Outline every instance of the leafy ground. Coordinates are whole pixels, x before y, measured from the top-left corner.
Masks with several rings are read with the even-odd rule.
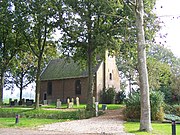
[[[172,128],[171,123],[152,123],[153,131],[152,133],[141,132],[137,130],[139,130],[139,122],[127,122],[123,125],[125,126],[125,131],[129,133],[133,133],[139,135],[171,135],[172,133]],[[176,134],[179,135],[180,135],[180,124],[176,124]]]

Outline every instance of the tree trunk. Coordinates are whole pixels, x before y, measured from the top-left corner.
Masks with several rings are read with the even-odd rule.
[[[151,121],[150,105],[149,90],[148,75],[147,71],[146,58],[146,47],[145,43],[144,28],[144,24],[143,19],[144,13],[143,0],[136,0],[137,3],[135,4],[137,5],[136,10],[136,19],[137,33],[138,51],[138,60],[139,72],[140,86],[141,104],[141,111],[140,126],[140,130],[143,131],[148,131],[148,132],[152,130]]]
[[[35,99],[36,101],[35,105],[35,109],[39,109],[39,105],[40,91],[40,81],[41,67],[41,58],[42,60],[41,56],[42,57],[41,55],[38,59],[38,64],[36,76],[36,95]]]
[[[88,85],[87,100],[87,108],[85,108],[89,111],[93,111],[93,79],[92,64],[92,58],[91,45],[89,45],[88,52],[87,56],[88,54]]]
[[[0,83],[0,107],[3,103],[3,94],[4,80],[4,70],[2,68],[1,70]]]

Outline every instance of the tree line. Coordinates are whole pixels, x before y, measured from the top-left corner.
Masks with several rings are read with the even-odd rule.
[[[156,16],[152,11],[155,4],[155,0],[89,0],[18,0],[2,0],[0,3],[0,55],[1,63],[0,76],[0,104],[2,104],[3,94],[3,90],[5,86],[10,86],[9,83],[14,83],[21,91],[20,100],[22,97],[22,90],[30,83],[34,81],[36,82],[36,103],[35,107],[39,109],[40,79],[40,74],[50,59],[62,57],[71,57],[82,65],[88,69],[88,77],[87,110],[93,110],[93,102],[92,98],[93,92],[93,69],[96,63],[96,57],[101,55],[101,59],[104,59],[103,55],[107,48],[112,55],[118,55],[117,63],[128,79],[132,81],[136,75],[140,76],[140,80],[139,84],[142,94],[147,95],[141,99],[144,100],[148,100],[142,103],[142,108],[146,108],[142,118],[147,120],[142,120],[140,130],[151,130],[150,119],[145,116],[146,112],[150,113],[149,100],[149,86],[147,72],[148,70],[149,73],[153,71],[150,66],[146,67],[146,51],[151,45],[156,33],[159,29],[159,23]],[[150,88],[157,84],[150,78],[155,76],[149,76],[150,84]],[[154,61],[148,54],[148,59],[147,63],[157,62],[160,60]],[[163,80],[161,76],[159,79]]]

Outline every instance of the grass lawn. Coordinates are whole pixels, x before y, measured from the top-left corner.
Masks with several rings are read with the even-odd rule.
[[[19,123],[15,124],[15,118],[0,118],[0,128],[13,128],[22,127],[26,127],[33,128],[41,125],[54,123],[57,122],[61,122],[66,121],[68,120],[64,120],[58,119],[59,120],[55,119],[42,119],[26,118],[21,118],[19,119]]]
[[[110,110],[118,109],[124,107],[124,105],[122,104],[107,104],[107,109]],[[78,106],[76,106],[76,104],[72,107],[75,109],[85,109],[86,108],[86,104],[81,104]],[[54,104],[50,104],[52,105],[42,106],[42,108],[56,108],[56,105]],[[67,109],[67,104],[62,104],[61,108],[65,109],[66,107]],[[99,108],[101,111],[102,107],[102,104],[99,104]]]
[[[125,126],[125,131],[129,133],[133,133],[139,135],[171,135],[172,133],[172,128],[171,123],[152,123],[153,131],[152,133],[142,132],[138,131],[139,129],[139,124],[140,126],[139,122],[127,122],[123,125]],[[176,134],[179,135],[180,135],[180,124],[176,124]]]

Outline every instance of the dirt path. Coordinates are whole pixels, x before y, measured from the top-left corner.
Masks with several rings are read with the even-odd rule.
[[[125,133],[123,129],[123,120],[122,109],[120,110],[107,110],[105,114],[101,116],[88,119],[71,121],[67,122],[56,123],[45,125],[42,126],[37,129],[32,130],[28,129],[15,129],[11,128],[5,129],[7,128],[0,129],[0,135],[57,135],[61,134],[61,135],[65,134],[64,135],[70,134],[69,135],[81,134],[84,135],[89,134],[94,135],[99,134],[112,135],[133,135],[131,134]]]

